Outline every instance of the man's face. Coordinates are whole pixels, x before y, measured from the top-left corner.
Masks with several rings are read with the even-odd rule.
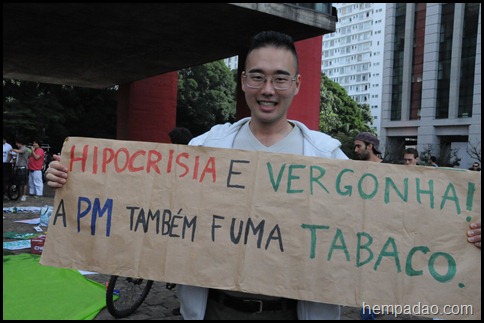
[[[415,155],[411,154],[404,154],[404,164],[407,165],[417,165],[418,159],[413,156]]]
[[[267,80],[263,83],[261,88],[256,89],[248,87],[245,83],[245,79],[242,77],[242,89],[245,94],[246,101],[251,111],[252,122],[267,124],[273,124],[281,121],[286,122],[288,110],[292,102],[294,96],[298,93],[300,85],[300,75],[297,75],[296,81],[293,81],[287,90],[278,90],[274,89],[272,80]],[[291,77],[296,77],[296,65],[294,56],[289,50],[270,47],[262,47],[253,51],[247,56],[245,73],[260,73],[267,77],[271,77],[275,75],[288,75]]]
[[[371,151],[367,145],[363,141],[359,140],[355,140],[354,143],[354,151],[357,158],[357,159],[362,160],[369,160]]]

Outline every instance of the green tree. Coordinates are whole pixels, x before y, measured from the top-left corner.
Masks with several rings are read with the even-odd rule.
[[[52,147],[51,154],[60,152],[64,139],[69,136],[82,136],[102,138],[115,138],[116,128],[117,91],[115,88],[102,90],[50,84],[4,79],[3,84],[3,135],[12,142],[17,137],[21,137],[30,142],[35,139],[48,144]]]
[[[342,142],[342,150],[351,158],[354,153],[354,138],[358,133],[363,131],[370,132],[374,132],[371,127],[373,120],[371,115],[369,106],[366,104],[359,104],[355,101],[347,94],[346,90],[337,83],[331,80],[322,72],[320,108],[320,119],[319,123],[321,131],[330,135],[338,139]]]
[[[234,121],[236,106],[236,83],[233,74],[227,66],[221,61],[213,62],[194,67],[189,68],[179,71],[177,106],[177,125],[183,127],[189,128],[194,135],[198,135],[208,130],[215,124]]]

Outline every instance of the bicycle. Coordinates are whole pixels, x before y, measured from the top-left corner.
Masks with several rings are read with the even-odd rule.
[[[142,304],[148,295],[154,282],[153,280],[147,280],[135,278],[112,275],[106,287],[106,303],[109,313],[116,318],[123,318],[128,316],[135,312]],[[177,286],[173,283],[166,283],[165,288],[171,290]]]
[[[154,281],[150,280],[112,275],[107,285],[106,294],[106,302],[107,308],[110,314],[117,318],[123,318],[128,316],[135,312],[142,304],[148,295]]]
[[[18,183],[16,176],[16,170],[15,166],[11,163],[3,163],[3,192],[4,196],[7,195],[10,200],[18,200],[20,196],[20,186],[16,183]]]

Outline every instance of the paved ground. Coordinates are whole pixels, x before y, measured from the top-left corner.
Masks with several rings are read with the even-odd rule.
[[[182,320],[181,316],[172,314],[172,310],[178,307],[178,301],[174,290],[169,290],[165,288],[166,282],[155,282],[146,300],[136,312],[130,316],[121,320]],[[14,222],[14,220],[19,219],[35,218],[39,216],[38,214],[24,213],[20,214],[4,213],[3,226],[3,232],[34,233],[33,225],[25,224]],[[44,197],[38,199],[28,198],[26,202],[3,200],[3,207],[19,207],[53,205],[54,195],[53,189],[46,187]],[[347,307],[343,307],[343,311],[342,320],[362,320],[359,312],[359,308]],[[431,320],[428,318],[403,315],[396,318],[392,315],[381,315],[375,318],[379,320]],[[117,320],[104,308],[97,316],[94,320]],[[97,274],[99,275],[89,275],[88,278],[103,284],[109,280],[109,275]],[[31,251],[26,249],[14,251],[16,254]],[[4,241],[10,241],[10,239],[3,238]]]

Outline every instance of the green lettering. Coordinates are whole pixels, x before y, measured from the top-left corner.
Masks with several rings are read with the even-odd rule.
[[[417,201],[418,199],[419,204],[421,204],[421,194],[428,194],[430,197],[430,206],[432,210],[434,207],[434,195],[433,190],[434,192],[433,185],[433,180],[429,180],[428,182],[429,186],[429,190],[425,190],[421,189],[420,184],[420,180],[421,179],[417,178],[416,181]]]
[[[428,247],[424,246],[418,246],[412,248],[407,256],[406,261],[405,271],[408,276],[419,276],[423,274],[422,270],[417,271],[413,269],[412,264],[412,259],[415,252],[420,251],[424,253],[425,254],[430,251]]]
[[[394,239],[390,237],[386,242],[382,249],[374,266],[374,270],[376,271],[380,264],[383,257],[393,257],[397,268],[397,272],[401,272],[401,267],[397,249]],[[386,248],[391,247],[392,250],[387,251]]]
[[[341,178],[344,173],[349,172],[354,173],[354,171],[350,169],[343,169],[338,175],[336,179],[336,189],[337,193],[343,196],[347,195],[351,196],[352,192],[352,186],[348,185],[343,187],[347,190],[346,191],[342,191],[340,187],[341,183]]]
[[[404,193],[402,194],[398,189],[392,179],[386,176],[385,181],[385,186],[384,201],[387,205],[390,201],[390,187],[393,187],[394,191],[395,191],[402,201],[407,202],[408,200],[408,178],[405,178],[403,182],[404,184]]]
[[[337,230],[331,245],[330,250],[328,254],[328,261],[331,260],[332,254],[334,249],[341,249],[344,251],[345,255],[347,261],[350,261],[350,257],[344,238],[342,231],[338,228]],[[342,243],[339,245],[335,245],[338,239]]]
[[[310,167],[310,187],[311,195],[313,195],[313,183],[315,182],[320,186],[328,193],[330,192],[326,189],[326,187],[318,180],[323,177],[325,173],[325,169],[319,166],[315,166],[313,165],[311,166]],[[316,178],[314,170],[319,170],[319,174]]]
[[[322,229],[326,230],[329,229],[329,226],[317,225],[303,224],[300,226],[304,229],[309,229],[311,233],[311,242],[310,255],[310,259],[314,259],[315,257],[316,241],[317,243],[316,230],[318,229]]]
[[[466,203],[466,209],[469,211],[471,211],[473,206],[473,201],[475,190],[475,184],[473,183],[468,183],[468,187]]]
[[[456,209],[457,214],[460,214],[461,212],[460,204],[458,199],[457,196],[454,185],[451,183],[449,183],[447,187],[443,197],[442,196],[442,201],[440,207],[442,210],[446,202],[446,200],[454,201]],[[450,191],[452,194],[452,196],[449,196]]]
[[[446,253],[442,252],[436,252],[430,257],[428,265],[429,269],[430,272],[433,278],[442,283],[452,280],[456,273],[456,263],[452,256]],[[448,264],[448,270],[446,274],[444,275],[440,275],[435,269],[435,262],[438,256],[440,256],[444,257],[447,260]]]
[[[372,260],[374,256],[372,251],[369,247],[372,243],[373,242],[373,238],[367,233],[363,232],[358,232],[357,235],[357,245],[356,266],[360,267],[366,264]],[[368,251],[369,255],[366,260],[362,261],[360,261],[361,255],[361,249],[364,249]],[[363,246],[362,241],[362,237],[368,238],[367,239],[367,241]]]
[[[374,197],[377,193],[378,189],[378,181],[375,175],[367,173],[365,173],[360,179],[358,183],[358,191],[361,198],[366,199],[370,199]],[[374,180],[374,188],[372,192],[368,194],[364,192],[363,191],[363,182],[365,178],[366,178],[369,177]]]
[[[274,180],[273,171],[272,166],[270,162],[267,162],[266,166],[267,165],[272,186],[275,192],[277,192],[286,166],[286,164],[283,164],[279,172],[278,177],[276,183]]]
[[[288,175],[287,192],[288,194],[293,193],[301,193],[305,190],[299,189],[301,190],[295,190],[291,189],[291,184],[293,180],[297,180],[301,177],[294,175],[293,174],[293,170],[298,168],[303,169],[307,166],[304,165],[290,165],[288,171]]]

